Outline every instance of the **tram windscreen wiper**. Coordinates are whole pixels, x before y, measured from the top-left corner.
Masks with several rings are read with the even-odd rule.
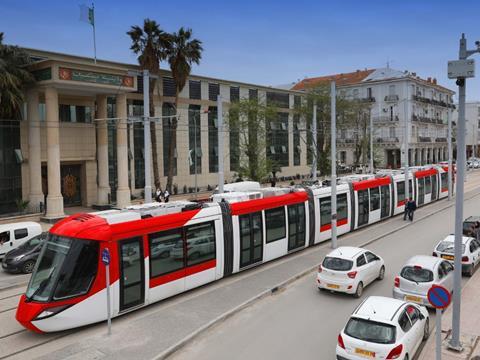
[[[52,277],[55,272],[56,267],[53,267],[51,272],[48,277],[41,282],[38,287],[32,294],[30,297],[26,296],[26,301],[30,301],[37,295],[42,291],[43,291],[48,284]]]

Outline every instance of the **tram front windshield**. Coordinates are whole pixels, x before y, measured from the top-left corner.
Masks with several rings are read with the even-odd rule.
[[[30,281],[26,293],[27,301],[35,301],[44,302],[52,300],[59,300],[81,295],[87,293],[94,279],[97,272],[98,262],[98,252],[99,246],[97,241],[75,239],[49,234],[48,238],[43,247]]]

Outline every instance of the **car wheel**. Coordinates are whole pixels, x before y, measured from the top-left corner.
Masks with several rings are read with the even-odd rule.
[[[380,270],[379,274],[377,278],[377,280],[383,280],[384,278],[385,272],[385,268],[383,265]]]
[[[35,265],[35,261],[31,260],[29,260],[24,263],[22,267],[22,272],[26,274],[32,273],[33,270]]]
[[[363,284],[364,283],[360,282],[357,287],[356,291],[354,295],[356,298],[360,298],[362,296],[363,292]]]
[[[427,317],[424,327],[423,336],[422,341],[426,341],[428,339],[429,335],[429,320]]]

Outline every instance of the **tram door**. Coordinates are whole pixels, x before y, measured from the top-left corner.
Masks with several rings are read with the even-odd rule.
[[[144,281],[144,257],[141,237],[137,237],[119,242],[120,250],[120,311],[122,311],[144,303],[145,284]]]
[[[380,187],[381,195],[381,218],[384,218],[390,215],[390,189],[389,185],[384,185]]]
[[[258,262],[261,262],[263,258],[263,236],[262,215],[261,211],[253,213],[239,216],[240,234],[240,268],[248,266]]]
[[[437,175],[433,175],[431,178],[432,184],[432,188],[431,199],[432,201],[437,199]]]
[[[358,194],[358,226],[361,226],[369,223],[369,193],[368,189],[366,190],[359,190],[357,194]]]
[[[418,205],[420,205],[424,204],[425,190],[425,183],[424,178],[420,178],[417,180],[418,186]]]

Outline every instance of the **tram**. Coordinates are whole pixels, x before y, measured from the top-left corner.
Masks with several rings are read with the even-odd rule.
[[[37,262],[25,294],[21,297],[15,318],[26,328],[36,332],[52,332],[74,328],[107,320],[105,266],[101,260],[101,252],[107,248],[111,255],[110,272],[111,316],[115,317],[244,270],[328,240],[331,236],[331,187],[317,185],[286,188],[264,188],[212,195],[212,201],[200,204],[186,201],[144,204],[118,209],[73,215],[53,225]],[[404,212],[405,200],[405,174],[397,171],[385,171],[375,175],[365,175],[340,178],[337,187],[337,233],[341,235]],[[418,205],[422,206],[448,196],[447,167],[431,166],[412,168],[409,174],[409,190]]]

